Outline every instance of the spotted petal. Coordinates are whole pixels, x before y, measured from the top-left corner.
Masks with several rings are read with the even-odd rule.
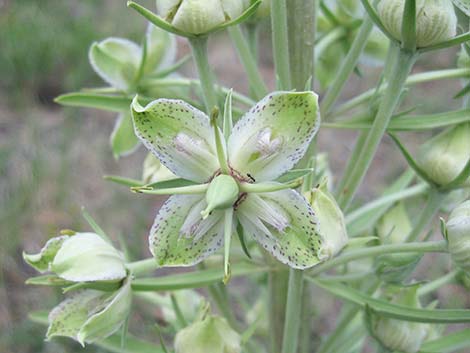
[[[214,140],[214,134],[207,115],[186,103],[180,100],[158,99],[142,107],[135,97],[131,106],[135,132],[149,150],[156,155],[163,165],[176,175],[197,182],[206,182],[219,169]]]
[[[163,266],[191,266],[203,260],[221,247],[223,243],[223,235],[224,215],[223,211],[213,211],[211,215],[203,220],[200,213],[208,206],[203,195],[173,195],[167,201],[160,210],[156,218],[150,234],[149,242],[151,251],[159,264]]]
[[[135,77],[141,58],[141,48],[133,42],[126,39],[110,37],[100,42],[93,43],[89,51],[89,58],[91,65],[97,74],[105,81],[115,88],[123,90],[127,90]]]
[[[304,197],[293,190],[288,189],[280,191],[258,194],[250,193],[237,209],[237,215],[246,234],[251,234],[254,238],[260,244],[277,259],[293,268],[302,269],[311,267],[322,261],[319,257],[322,239],[318,232],[317,219]]]
[[[270,94],[259,102],[246,114],[242,117],[234,127],[228,141],[228,147],[229,161],[232,167],[243,174],[250,174],[258,181],[273,180],[294,166],[304,155],[309,144],[319,128],[320,120],[318,106],[318,96],[312,92],[276,92]]]

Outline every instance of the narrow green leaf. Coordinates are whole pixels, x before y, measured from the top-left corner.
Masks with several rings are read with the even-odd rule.
[[[74,92],[58,96],[54,101],[59,104],[66,106],[85,107],[117,112],[128,111],[133,97],[129,97],[121,95],[114,95],[95,93]]]
[[[403,48],[409,51],[414,51],[416,48],[416,0],[405,0],[403,15],[402,27],[401,32],[402,42]]]
[[[452,333],[434,340],[430,341],[424,343],[421,348],[421,352],[432,353],[449,353],[457,351],[462,350],[467,347],[470,347],[470,328],[461,331]]]
[[[359,305],[364,308],[368,307],[375,312],[381,315],[388,317],[407,321],[431,323],[463,323],[470,322],[470,310],[458,309],[453,310],[449,309],[419,309],[395,304],[371,297],[370,296],[350,287],[336,283],[326,283],[311,277],[305,277],[310,281],[329,292],[338,297]]]
[[[134,179],[120,176],[110,175],[106,175],[102,178],[108,181],[110,181],[114,183],[129,187],[137,187],[146,185],[141,181],[136,179]]]
[[[376,26],[392,41],[396,42],[396,40],[385,27],[380,19],[380,18],[377,13],[373,6],[372,6],[368,0],[360,0],[363,5],[367,13]]]
[[[417,163],[413,158],[411,155],[401,142],[394,134],[390,133],[389,134],[389,135],[396,144],[402,153],[408,163],[408,164],[416,173],[419,176],[429,184],[435,186],[435,183],[428,177],[426,173]]]
[[[380,198],[357,209],[346,215],[346,222],[349,236],[353,237],[358,235],[362,232],[367,230],[374,226],[375,224],[380,218],[399,198],[396,194],[399,193],[411,183],[414,178],[414,173],[410,168],[390,186],[385,190]],[[387,197],[391,197],[385,203]],[[395,196],[390,196],[395,194]]]
[[[189,38],[195,36],[190,34],[183,32],[174,27],[169,23],[149,10],[142,6],[132,1],[128,1],[127,6],[133,9],[144,17],[150,22],[156,26],[168,32],[181,36]]]
[[[257,0],[251,4],[240,16],[230,21],[225,22],[222,24],[218,26],[213,30],[210,32],[222,30],[230,26],[237,25],[244,22],[254,14],[262,2],[262,0]]]
[[[388,132],[409,131],[417,131],[434,129],[462,123],[470,121],[470,111],[466,109],[454,111],[434,114],[418,115],[405,115],[393,117],[387,129]],[[350,119],[343,121],[339,121],[323,123],[322,126],[331,128],[363,130],[370,129],[374,120],[369,116],[361,116],[354,120]]]
[[[454,96],[454,99],[462,98],[464,96],[470,93],[470,83],[468,84]]]
[[[237,228],[236,232],[238,236],[240,243],[244,252],[247,257],[251,259],[252,257],[246,244],[244,236],[244,231],[242,226],[240,222],[239,222],[237,226]]]
[[[96,342],[93,344],[109,352],[114,353],[164,353],[161,347],[154,344],[137,338],[129,334],[127,336],[126,343],[126,347],[121,347],[121,334],[116,334],[104,340]],[[48,313],[44,311],[36,311],[29,315],[30,320],[36,323],[43,325],[48,325]]]
[[[442,49],[448,48],[450,47],[459,45],[468,41],[470,41],[470,32],[469,32],[462,34],[455,37],[449,40],[430,46],[423,48],[422,48],[418,51],[422,52],[427,52]]]
[[[67,286],[73,284],[73,282],[68,281],[61,278],[56,275],[52,274],[48,274],[46,275],[42,275],[29,278],[25,281],[25,284],[30,285],[52,286],[57,286],[62,287]]]
[[[164,181],[156,182],[150,184],[144,185],[147,187],[154,189],[163,189],[170,188],[183,187],[187,186],[198,185],[195,182],[181,178],[175,178],[177,179],[173,179]]]
[[[303,169],[293,169],[287,172],[278,178],[276,181],[282,183],[288,183],[300,178],[304,177],[308,174],[314,172],[314,168],[307,168]]]
[[[104,231],[97,223],[84,207],[82,207],[81,210],[83,218],[85,219],[90,226],[94,232],[109,242],[111,242],[109,237],[108,236]]]
[[[459,174],[453,181],[446,185],[441,189],[445,190],[450,190],[456,188],[461,187],[464,182],[470,177],[470,157],[462,170]]]
[[[132,286],[133,290],[140,291],[158,291],[173,290],[204,287],[213,284],[222,282],[224,275],[224,269],[216,268],[202,270],[170,275],[161,277],[149,278],[138,278],[132,281]],[[268,271],[268,268],[255,265],[241,264],[237,264],[232,266],[231,273],[231,277],[241,276]]]

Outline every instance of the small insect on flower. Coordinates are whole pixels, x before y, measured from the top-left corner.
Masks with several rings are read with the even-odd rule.
[[[198,263],[225,245],[225,275],[229,277],[229,251],[231,235],[240,223],[245,234],[249,234],[278,260],[294,268],[304,269],[319,263],[323,242],[318,230],[317,220],[311,207],[303,196],[291,189],[300,185],[299,179],[283,184],[275,180],[293,167],[302,157],[319,127],[319,117],[317,95],[312,92],[275,92],[264,98],[239,120],[230,133],[223,134],[216,123],[217,113],[210,119],[206,114],[180,100],[159,99],[143,107],[136,96],[131,107],[136,134],[147,148],[171,171],[177,176],[201,184],[169,189],[149,190],[145,188],[135,190],[151,194],[179,194],[171,196],[158,213],[150,234],[150,249],[161,266],[189,266]]]

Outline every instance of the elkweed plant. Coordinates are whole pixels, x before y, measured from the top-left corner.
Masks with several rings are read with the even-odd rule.
[[[89,215],[85,214],[93,232],[64,231],[47,241],[38,254],[24,253],[25,262],[40,273],[27,283],[62,287],[65,299],[47,314],[32,313],[33,320],[48,325],[46,339],[64,335],[84,344],[94,344],[113,352],[308,353],[358,353],[363,351],[418,352],[451,352],[469,348],[468,329],[449,333],[446,325],[470,322],[470,309],[449,309],[434,299],[444,285],[470,275],[470,62],[470,4],[468,0],[209,0],[157,0],[153,10],[131,1],[126,4],[149,22],[141,45],[122,38],[111,37],[92,44],[88,55],[92,68],[109,86],[65,94],[56,99],[62,105],[87,107],[120,113],[110,141],[114,157],[134,153],[142,143],[148,151],[141,170],[130,170],[128,176],[106,176],[107,180],[126,187],[125,191],[156,198],[169,194],[158,211],[148,236],[149,258],[131,261],[136,255],[125,244],[139,242],[142,237],[120,239],[121,251]],[[209,61],[208,41],[216,34],[223,37],[226,30],[246,74],[247,94],[222,86]],[[364,181],[377,150],[387,134],[396,143],[395,158],[405,157],[406,165],[400,176],[389,159],[383,160],[383,189]],[[420,103],[406,98],[420,83],[444,80],[451,82],[455,101],[451,110],[430,94]],[[336,166],[323,141],[332,139],[334,148],[343,142],[334,130],[324,140],[317,137],[326,129],[350,129],[359,135],[343,165]],[[258,31],[268,31],[272,37],[273,80],[265,81],[268,71],[259,68],[267,53]],[[412,153],[407,150],[404,132],[433,134]],[[351,90],[352,98],[339,100],[352,74],[358,74],[365,91]],[[447,56],[455,55],[446,69],[433,68],[436,54],[450,47]],[[179,70],[192,57],[199,77],[187,78]],[[139,326],[159,327],[144,339],[134,327],[135,317],[143,318]],[[177,41],[190,44],[191,56],[177,59]],[[346,303],[340,310],[326,304],[332,296]],[[430,261],[427,252],[448,260],[449,269],[440,267],[447,261]],[[369,75],[371,66],[381,74],[376,85]],[[358,193],[361,184],[371,200],[366,202]],[[435,234],[440,212],[442,238]],[[139,316],[130,314],[142,308],[153,308]],[[187,267],[182,270],[155,271],[169,267]],[[433,106],[439,106],[439,112],[428,113]],[[423,62],[418,75],[411,72]]]

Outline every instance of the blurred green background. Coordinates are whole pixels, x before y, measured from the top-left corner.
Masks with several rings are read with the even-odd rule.
[[[53,98],[62,93],[103,84],[90,68],[87,53],[91,42],[111,36],[121,36],[139,42],[146,27],[145,20],[126,7],[123,0],[88,0],[74,1],[52,0],[0,0],[0,282],[0,352],[42,353],[51,352],[99,352],[89,345],[85,350],[69,340],[55,340],[50,343],[44,343],[45,328],[28,321],[28,311],[52,307],[59,302],[62,293],[50,289],[27,287],[23,282],[35,273],[22,262],[22,250],[37,251],[46,239],[57,234],[60,229],[89,230],[81,214],[81,207],[85,207],[103,228],[116,239],[124,239],[134,257],[149,256],[147,248],[147,232],[160,200],[137,196],[102,179],[103,174],[118,174],[139,178],[145,153],[142,148],[136,154],[117,161],[113,159],[108,141],[116,115],[92,110],[63,108],[53,103]],[[246,80],[229,41],[221,34],[211,44],[211,60],[221,83],[246,91]],[[413,91],[410,101],[426,112],[449,110],[460,104],[451,98],[459,88],[456,81],[424,85]],[[400,172],[405,164],[388,139],[381,149],[365,184],[376,186],[363,191],[363,197],[367,198]],[[342,169],[352,145],[354,133],[325,130],[320,133],[320,148],[329,152],[333,169],[336,173]],[[269,32],[262,33],[261,69],[269,85],[273,87],[272,59],[270,55]],[[380,69],[375,68],[364,71],[368,78],[354,78],[344,96],[349,97],[369,87],[378,77]],[[437,57],[423,59],[418,70],[454,67],[455,52],[449,51]],[[440,298],[450,307],[469,306],[468,299],[459,287],[454,287],[452,299]],[[180,56],[188,52],[188,46],[179,40]],[[429,136],[425,134],[412,140],[415,145]],[[331,325],[317,327],[319,334],[330,329]],[[143,5],[152,6],[153,1],[140,1]],[[438,265],[443,272],[448,263]],[[185,72],[194,73],[189,64]],[[432,95],[432,101],[424,100]],[[333,304],[324,307],[333,309]]]

